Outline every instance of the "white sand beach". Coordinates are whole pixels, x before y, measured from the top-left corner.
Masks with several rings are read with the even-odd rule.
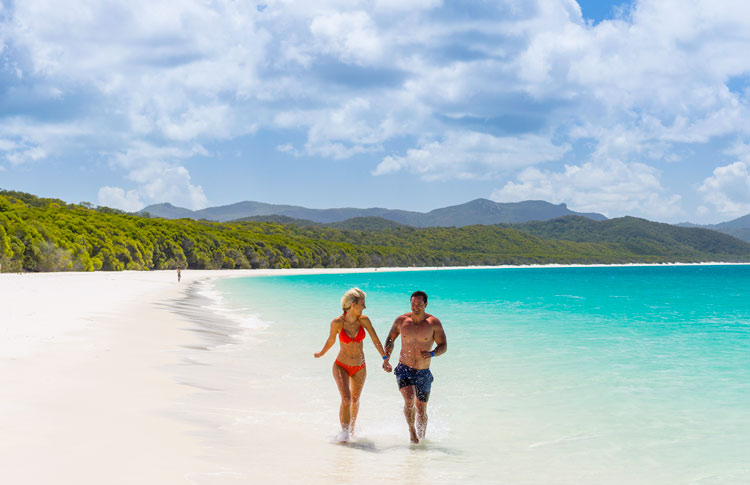
[[[435,403],[434,441],[429,447],[415,450],[409,446],[401,412],[402,402],[391,377],[378,370],[377,355],[369,364],[367,391],[359,421],[364,438],[352,447],[332,446],[328,441],[335,431],[338,395],[329,377],[332,354],[318,362],[311,357],[324,340],[326,322],[321,320],[319,340],[305,339],[292,347],[255,329],[243,338],[264,338],[263,345],[245,346],[241,352],[222,349],[221,314],[202,306],[200,295],[189,295],[210,279],[275,274],[354,273],[374,270],[313,270],[185,271],[179,284],[174,271],[93,273],[0,274],[0,387],[4,393],[0,403],[0,481],[15,484],[150,484],[325,483],[380,480],[408,483],[458,482],[493,483],[484,470],[487,462],[462,448],[459,434],[482,437],[481,430],[452,430],[450,420],[460,421],[460,408],[446,406],[447,389],[442,388]],[[492,446],[521,458],[503,466],[512,483],[538,483],[525,477],[542,451],[537,445],[519,448],[529,438],[527,429],[508,421],[506,437],[491,440]],[[560,463],[549,470],[577,477],[575,467]],[[416,471],[421,480],[404,481],[398,470]],[[189,312],[175,310],[180,305],[193,305],[197,320],[190,321]],[[387,322],[381,319],[378,331],[382,340]],[[205,346],[215,337],[217,343],[209,353]],[[551,449],[544,462],[560,456]]]
[[[174,350],[191,343],[192,335],[182,329],[183,323],[158,304],[178,297],[192,280],[208,277],[208,272],[184,272],[182,282],[178,284],[175,272],[159,272],[16,274],[0,274],[0,383],[4,396],[0,401],[0,467],[3,483],[26,484],[142,483],[189,483],[190,474],[203,470],[198,440],[190,436],[190,425],[169,415],[169,411],[188,390],[162,369],[179,361]]]

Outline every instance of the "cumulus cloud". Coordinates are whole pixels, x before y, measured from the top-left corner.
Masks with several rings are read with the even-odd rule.
[[[384,158],[373,173],[378,176],[404,170],[418,174],[425,180],[438,180],[450,178],[471,179],[484,177],[539,163],[559,160],[571,148],[567,145],[554,145],[548,138],[535,135],[527,135],[515,137],[499,137],[477,132],[449,132],[442,140],[425,142],[418,148],[408,150],[405,156],[389,156]]]
[[[594,189],[580,198],[593,211],[642,210],[651,200],[666,213],[678,213],[679,197],[665,194],[658,182],[665,161],[684,164],[679,147],[726,143],[727,138],[750,142],[748,80],[750,57],[750,11],[742,0],[637,0],[619,16],[593,25],[585,21],[575,0],[468,2],[372,0],[275,0],[258,9],[258,4],[228,0],[135,0],[128,2],[25,0],[5,5],[0,23],[0,44],[4,57],[3,73],[13,84],[1,94],[11,100],[11,89],[22,86],[27,96],[12,115],[0,113],[0,156],[10,168],[65,157],[80,159],[81,150],[108,155],[113,170],[111,190],[134,182],[138,187],[103,193],[125,205],[150,199],[149,183],[136,174],[148,170],[181,188],[185,204],[201,205],[202,188],[190,179],[188,160],[213,155],[190,147],[218,145],[245,135],[271,131],[279,154],[306,155],[315,163],[358,156],[378,175],[409,171],[427,180],[474,179],[501,174],[518,177],[497,192],[501,196],[553,194],[546,182],[557,181],[584,187],[580,172],[599,177],[603,166],[621,175],[628,183],[606,183],[609,192]],[[723,171],[703,181],[704,203],[729,210],[732,206],[717,195],[726,184]],[[579,165],[559,167],[564,155],[584,145]]]
[[[206,208],[207,198],[201,186],[193,184],[189,173],[185,167],[172,165],[165,163],[155,162],[132,171],[129,178],[138,184],[137,188],[126,190],[119,187],[106,186],[101,188],[98,193],[99,204],[132,212],[142,209],[147,204],[169,201],[176,205],[193,209]]]
[[[66,123],[54,122],[36,123],[31,120],[16,117],[3,119],[0,116],[0,132],[3,136],[0,140],[0,159],[4,159],[12,166],[18,166],[43,161],[51,154],[60,154],[75,147],[78,140],[92,132],[91,128],[85,124],[73,125]]]
[[[726,216],[733,217],[739,217],[750,213],[750,164],[744,161],[738,161],[728,165],[717,167],[711,176],[705,179],[698,190],[702,195],[704,202],[712,206],[714,210]]]
[[[347,13],[332,12],[315,17],[310,24],[310,30],[320,45],[322,52],[335,54],[345,62],[365,63],[379,60],[383,52],[383,47],[376,27],[367,13],[363,11]]]
[[[15,166],[45,158],[47,154],[45,150],[40,146],[36,145],[32,142],[24,140],[17,141],[6,139],[0,139],[0,158],[8,162],[11,166]]]
[[[141,200],[137,192],[133,190],[126,191],[119,187],[104,186],[99,189],[98,194],[98,205],[119,209],[129,212],[136,212],[143,208],[145,204]]]
[[[392,129],[386,121],[380,121],[372,115],[372,111],[377,112],[380,108],[373,107],[367,99],[357,97],[346,101],[336,109],[302,111],[298,110],[278,113],[275,118],[275,124],[280,127],[305,127],[307,131],[307,141],[305,145],[305,152],[309,154],[338,159],[348,158],[354,154],[377,150],[382,142],[392,135]],[[279,149],[290,153],[293,147],[289,144],[286,144]]]
[[[501,188],[493,192],[491,199],[503,202],[513,202],[532,199],[537,200],[545,200],[554,203],[566,203],[574,210],[588,212],[600,212],[611,217],[627,215],[637,215],[648,218],[673,218],[681,214],[681,196],[674,194],[667,194],[660,181],[660,173],[652,167],[639,163],[626,163],[614,160],[603,162],[587,162],[580,165],[565,165],[564,170],[559,172],[543,170],[533,167],[525,169],[518,175],[517,180],[508,182]]]
[[[103,187],[99,192],[99,203],[129,211],[140,210],[144,205],[168,201],[174,204],[192,209],[199,209],[207,206],[207,198],[202,187],[193,183],[189,171],[179,162],[197,156],[209,156],[208,152],[200,145],[187,148],[167,146],[155,146],[144,143],[135,143],[126,150],[109,156],[110,163],[113,167],[125,170],[130,181],[138,185],[134,188],[126,191],[118,187]]]

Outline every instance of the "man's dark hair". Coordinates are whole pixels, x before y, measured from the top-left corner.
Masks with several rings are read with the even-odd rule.
[[[428,298],[427,294],[423,291],[416,291],[411,295],[410,299],[415,297],[416,296],[421,296],[425,304],[427,304]]]

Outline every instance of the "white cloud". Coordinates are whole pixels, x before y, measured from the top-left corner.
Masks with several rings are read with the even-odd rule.
[[[388,13],[418,10],[427,10],[439,7],[443,3],[442,0],[412,0],[408,1],[400,0],[375,0],[374,10]]]
[[[105,191],[105,196],[121,201],[122,205],[114,205],[118,208],[131,207],[137,202],[146,204],[168,202],[193,209],[199,209],[207,206],[207,198],[201,186],[193,184],[189,171],[179,162],[198,156],[206,157],[210,155],[200,144],[189,148],[163,146],[159,147],[143,143],[135,143],[125,151],[109,156],[111,166],[115,169],[124,169],[129,180],[136,183],[137,187],[126,192]]]
[[[611,160],[604,162],[587,162],[580,165],[565,165],[563,172],[544,171],[534,167],[527,168],[519,174],[516,181],[511,181],[501,188],[493,192],[491,198],[496,201],[511,202],[526,200],[544,200],[554,203],[567,203],[573,210],[587,212],[599,212],[611,217],[630,215],[648,218],[661,218],[674,219],[682,214],[680,195],[667,194],[660,182],[660,173],[652,167],[641,163],[627,163]]]
[[[554,145],[548,138],[534,135],[525,135],[513,137],[499,137],[477,132],[450,132],[440,141],[431,141],[422,143],[419,148],[409,149],[405,156],[386,156],[372,173],[382,175],[404,170],[418,174],[425,180],[441,180],[450,178],[475,179],[510,171],[530,165],[559,160],[569,149],[568,145]]]
[[[5,156],[6,160],[12,165],[19,165],[27,162],[40,160],[47,157],[47,152],[42,148],[37,146],[28,149],[15,151],[11,153],[7,153]]]
[[[750,10],[744,0],[640,0],[616,19],[588,25],[574,0],[473,2],[456,15],[455,4],[438,0],[273,0],[261,11],[251,2],[186,0],[76,1],[24,0],[5,7],[0,33],[5,69],[38,103],[23,103],[28,112],[10,119],[0,113],[0,156],[10,168],[47,159],[82,159],[82,148],[111,155],[112,167],[131,181],[154,163],[166,164],[160,173],[180,187],[192,205],[200,202],[200,185],[178,170],[189,158],[211,156],[190,146],[213,146],[220,153],[220,143],[247,134],[274,131],[273,144],[282,153],[338,160],[366,153],[376,175],[402,171],[419,174],[424,180],[474,179],[558,161],[575,146],[589,145],[579,168],[593,174],[602,166],[614,167],[642,186],[642,193],[627,184],[608,184],[612,194],[599,193],[606,210],[616,211],[617,196],[638,211],[654,193],[669,214],[679,205],[649,178],[639,163],[683,162],[675,146],[716,144],[729,138],[750,140],[750,100],[746,86],[729,90],[730,79],[747,78],[750,65]],[[527,169],[514,184],[534,192],[542,187],[521,182],[533,172]],[[727,209],[709,183],[702,195]],[[143,201],[150,199],[146,181],[138,181],[137,196]],[[383,152],[394,141],[412,144],[402,152]],[[562,177],[569,170],[558,167],[539,173]],[[41,121],[49,112],[62,113],[64,120]],[[302,135],[308,137],[301,147],[291,143]],[[485,129],[470,120],[488,120]],[[562,179],[580,181],[572,173]]]
[[[296,127],[306,127],[308,131],[305,152],[310,155],[318,155],[328,158],[340,159],[347,158],[355,154],[379,150],[382,142],[392,135],[395,127],[389,120],[378,120],[377,114],[382,110],[383,106],[373,107],[368,99],[357,97],[346,101],[340,106],[329,110],[291,111],[278,113],[273,121],[277,126],[285,128]],[[284,144],[281,151],[297,153],[290,144]]]
[[[383,46],[376,27],[367,12],[362,11],[347,13],[332,12],[315,17],[310,24],[310,31],[319,42],[323,52],[334,54],[345,62],[360,63],[366,63],[379,60],[383,52]]]
[[[18,143],[12,140],[2,139],[0,139],[0,152],[7,152],[16,150],[18,147]]]
[[[4,122],[0,119],[0,131],[6,138],[0,138],[0,159],[4,159],[12,166],[18,166],[46,159],[50,153],[54,153],[67,144],[79,134],[78,129],[69,127],[62,124],[55,124],[35,125],[27,121],[16,119],[11,119]]]
[[[123,188],[106,186],[101,188],[98,194],[99,204],[132,212],[142,209],[146,204],[159,203],[168,201],[176,205],[194,209],[206,208],[207,199],[201,186],[193,184],[189,173],[185,167],[172,165],[158,162],[154,162],[131,172],[130,179],[139,184],[137,188],[125,191]]]
[[[120,209],[129,212],[136,212],[143,208],[144,206],[137,192],[133,190],[126,191],[119,187],[104,186],[99,189],[98,194],[98,205]]]
[[[737,217],[750,213],[750,165],[743,161],[738,161],[728,165],[717,167],[711,177],[706,178],[698,190],[702,195],[704,202],[712,206],[714,210],[726,216]]]
[[[63,95],[83,86],[95,89],[105,96],[108,103],[103,108],[138,121],[138,126],[173,139],[185,140],[205,136],[222,138],[230,134],[247,132],[246,127],[234,125],[244,119],[226,120],[227,106],[216,99],[251,94],[258,83],[257,66],[263,59],[268,36],[254,26],[257,12],[254,5],[243,5],[228,1],[211,2],[164,0],[135,0],[131,2],[106,2],[80,0],[66,9],[53,0],[30,0],[14,4],[14,22],[4,25],[11,30],[6,35],[18,50],[27,53],[28,69],[40,79],[51,79],[57,83],[57,92]]]

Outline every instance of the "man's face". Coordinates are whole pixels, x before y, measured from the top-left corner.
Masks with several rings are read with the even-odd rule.
[[[421,313],[425,310],[426,305],[422,296],[416,296],[411,298],[411,308],[412,312],[417,313]]]

